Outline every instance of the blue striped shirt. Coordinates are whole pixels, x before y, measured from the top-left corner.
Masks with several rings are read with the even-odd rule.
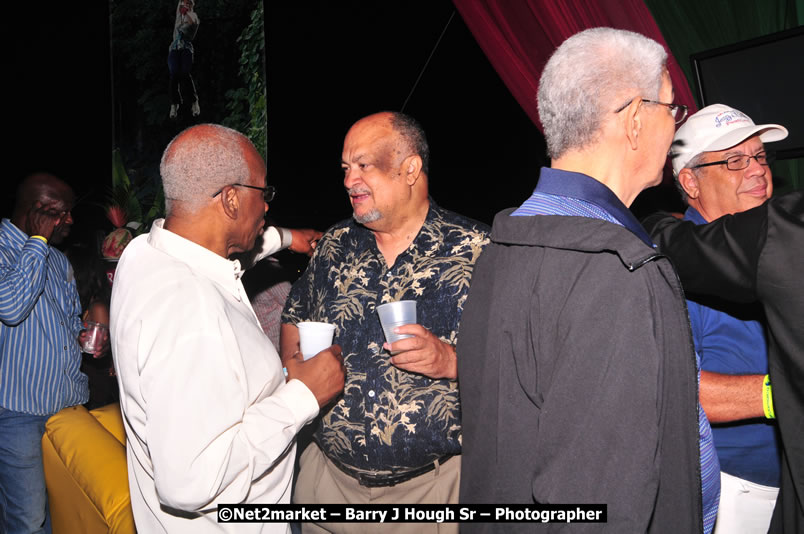
[[[533,193],[512,215],[516,216],[551,215],[578,216],[605,220],[625,227],[650,246],[655,246],[643,227],[627,208],[608,187],[592,178],[583,174],[542,167],[538,184]],[[714,445],[711,426],[699,402],[698,411],[704,533],[708,534],[712,532],[718,509],[720,490],[720,466]],[[699,379],[700,381],[700,361],[696,352]]]
[[[637,219],[610,189],[602,183],[584,174],[542,167],[538,183],[531,197],[512,213],[513,216],[548,215],[578,216],[604,220],[627,228],[649,246],[655,247],[651,239]]]
[[[88,399],[88,381],[86,375],[80,372],[81,352],[77,339],[82,327],[80,303],[71,266],[65,255],[38,239],[32,239],[6,218],[0,224],[0,408],[36,415],[50,415],[65,407],[85,403]]]

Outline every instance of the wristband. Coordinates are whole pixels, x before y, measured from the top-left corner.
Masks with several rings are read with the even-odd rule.
[[[763,390],[762,394],[763,402],[763,408],[766,419],[775,419],[775,415],[773,407],[773,402],[772,389],[769,377],[769,375],[765,375],[763,382]]]
[[[40,240],[44,242],[46,245],[48,242],[48,241],[45,237],[38,235],[32,235],[31,238]]]

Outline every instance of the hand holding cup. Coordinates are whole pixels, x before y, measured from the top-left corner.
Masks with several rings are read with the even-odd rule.
[[[85,321],[84,328],[79,335],[79,341],[83,352],[91,354],[96,358],[100,357],[108,350],[110,338],[108,325],[92,321]]]
[[[304,360],[312,358],[325,349],[332,345],[335,329],[335,325],[322,322],[305,321],[297,324],[300,340],[300,347]]]
[[[379,305],[376,308],[383,330],[387,343],[391,345],[400,340],[412,337],[410,334],[398,333],[394,330],[398,327],[409,324],[414,324],[417,322],[416,313],[416,301],[412,300],[402,300]],[[392,351],[393,354],[397,353]]]
[[[345,379],[345,368],[340,345],[333,345],[317,353],[314,358],[305,360],[300,350],[289,359],[285,361],[288,380],[295,379],[299,380],[305,384],[315,396],[320,408],[324,407],[339,395],[343,390]]]
[[[434,334],[423,326],[416,324],[409,324],[394,328],[398,334],[405,334],[405,338],[391,344],[385,343],[384,348],[392,353],[390,363],[400,369],[437,379],[446,378],[452,380],[457,379],[457,359],[454,347],[440,339]]]

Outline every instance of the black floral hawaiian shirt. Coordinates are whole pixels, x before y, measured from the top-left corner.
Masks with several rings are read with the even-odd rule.
[[[286,303],[282,322],[293,324],[307,320],[328,322],[336,325],[334,342],[342,347],[347,373],[343,397],[323,416],[314,438],[328,457],[361,471],[401,470],[423,466],[447,455],[461,453],[460,410],[457,382],[445,379],[433,379],[399,369],[389,363],[389,353],[383,349],[384,335],[375,309],[379,304],[399,300],[417,300],[417,322],[447,343],[456,345],[460,320],[475,262],[488,241],[488,226],[440,208],[430,198],[430,209],[421,230],[408,249],[397,257],[393,267],[388,267],[369,230],[350,219],[333,226],[320,241],[306,271],[294,285]]]

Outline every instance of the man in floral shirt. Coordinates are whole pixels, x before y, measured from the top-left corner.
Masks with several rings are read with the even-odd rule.
[[[336,324],[335,342],[342,347],[348,375],[343,397],[323,416],[313,443],[304,452],[294,500],[300,503],[456,503],[460,476],[460,405],[458,396],[456,342],[461,313],[467,295],[474,264],[488,240],[486,226],[443,209],[428,196],[428,148],[424,133],[416,121],[400,113],[379,113],[361,119],[348,131],[343,149],[344,184],[354,211],[353,218],[334,225],[322,238],[306,271],[293,287],[284,310],[281,345],[283,361],[299,350],[298,321],[320,321]],[[398,300],[417,300],[417,324],[399,327],[397,332],[414,336],[387,345],[375,306]],[[305,531],[377,531],[378,524],[304,524]],[[420,532],[436,525],[394,524],[395,533],[405,529]]]

